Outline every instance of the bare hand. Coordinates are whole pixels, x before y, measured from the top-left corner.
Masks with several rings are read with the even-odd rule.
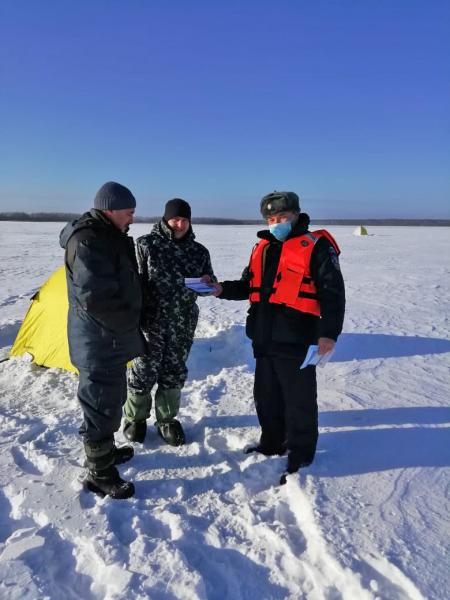
[[[223,289],[221,284],[219,283],[212,283],[211,285],[216,289],[209,294],[216,297],[218,296],[222,293]]]
[[[216,297],[222,293],[222,286],[218,283],[213,281],[210,275],[206,274],[201,277],[201,281],[209,285],[214,288],[209,294],[210,296],[214,296]]]
[[[324,337],[320,337],[318,341],[318,354],[321,355],[327,354],[327,353],[332,351],[334,348],[336,342],[332,339]]]

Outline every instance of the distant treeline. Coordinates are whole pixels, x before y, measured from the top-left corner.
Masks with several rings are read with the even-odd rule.
[[[14,212],[4,212],[0,214],[0,221],[18,221],[41,222],[65,222],[72,221],[80,217],[80,213],[36,213]],[[252,220],[224,218],[205,218],[199,217],[191,219],[193,223],[202,224],[254,224],[263,223],[263,220]],[[134,223],[157,223],[161,218],[161,216],[153,217],[146,217],[134,216]]]
[[[340,225],[349,225],[382,226],[386,225],[393,226],[450,226],[450,219],[397,219],[315,219],[311,220],[311,224]],[[2,212],[0,215],[0,221],[18,221],[41,222],[66,222],[74,220],[80,216],[78,213],[36,213],[14,212]],[[256,225],[264,223],[261,219],[240,219],[205,217],[197,217],[192,220],[193,224],[237,225],[241,225],[245,224]],[[154,223],[160,220],[161,216],[155,217],[142,217],[136,216],[134,220],[137,223]]]

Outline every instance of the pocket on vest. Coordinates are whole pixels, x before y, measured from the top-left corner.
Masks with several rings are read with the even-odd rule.
[[[289,267],[283,274],[282,278],[278,283],[275,295],[277,301],[290,305],[294,305],[297,301],[300,288],[303,277],[304,271],[293,270]]]

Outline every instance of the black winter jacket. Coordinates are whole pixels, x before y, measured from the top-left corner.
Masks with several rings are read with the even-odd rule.
[[[262,284],[261,301],[253,304],[249,308],[245,332],[252,341],[255,357],[268,356],[303,357],[306,346],[317,343],[318,337],[326,337],[336,340],[342,330],[345,308],[345,293],[344,284],[336,252],[330,241],[323,237],[316,243],[311,258],[311,274],[316,286],[321,310],[321,318],[283,305],[269,303],[269,292],[273,286],[283,245],[267,229],[257,233],[259,238],[268,240]],[[223,290],[220,298],[231,300],[240,300],[250,297],[250,272],[247,266],[243,272],[241,280],[222,282]],[[309,219],[305,214],[306,222],[301,213],[299,221],[287,239],[298,237],[306,233]]]
[[[143,342],[139,328],[142,300],[141,290],[132,238],[122,232],[100,211],[93,209],[67,225],[60,233],[60,244],[65,250],[65,261],[69,300],[68,333],[70,355],[72,363],[79,368],[104,368],[109,365],[118,366],[143,353]]]

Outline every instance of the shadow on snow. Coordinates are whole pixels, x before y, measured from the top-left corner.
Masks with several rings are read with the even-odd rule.
[[[335,430],[322,432],[319,438],[318,451],[315,462],[306,472],[326,477],[340,477],[395,469],[450,466],[450,407],[409,407],[405,408],[334,411],[325,411],[319,415],[320,427],[335,428]],[[138,473],[142,469],[189,469],[201,467],[211,467],[228,463],[231,470],[223,474],[217,473],[195,480],[185,481],[184,477],[177,477],[178,484],[184,483],[194,494],[199,493],[195,481],[203,481],[199,488],[205,489],[218,487],[222,490],[223,485],[220,481],[224,476],[233,484],[242,479],[239,464],[248,458],[243,452],[245,441],[241,450],[229,450],[225,448],[190,456],[182,456],[172,453],[161,456],[158,452],[147,455],[137,455],[135,464]],[[255,427],[254,441],[259,437],[256,417],[252,415],[204,417],[187,431],[188,441],[205,445],[205,435],[208,429],[220,429],[226,438],[226,429]],[[145,490],[152,496],[152,486],[157,485],[156,481],[148,481],[148,488],[143,481]],[[245,469],[250,471],[263,463],[258,463]],[[274,481],[266,481],[263,486],[272,485]],[[275,459],[268,458],[269,463]]]
[[[424,338],[416,336],[401,336],[382,334],[345,333],[340,336],[335,353],[330,361],[335,363],[382,358],[395,358],[422,355],[429,355],[450,352],[450,339]],[[244,325],[237,324],[226,330],[220,331],[216,336],[209,338],[196,338],[193,345],[188,362],[189,376],[191,380],[199,380],[218,373],[224,368],[232,368],[244,365],[248,370],[254,370],[254,361],[250,339],[246,338]]]
[[[199,380],[204,379],[209,375],[213,375],[217,374],[224,368],[232,368],[244,366],[248,369],[254,370],[254,362],[251,344],[250,340],[245,336],[245,327],[239,323],[226,330],[220,331],[216,336],[209,338],[196,338],[192,347],[188,361],[189,378],[192,380]]]
[[[16,321],[0,326],[0,349],[4,347],[12,346],[22,323],[21,319]]]
[[[450,340],[433,338],[425,338],[413,336],[400,336],[381,334],[371,334],[345,333],[340,336],[335,353],[330,362],[345,362],[357,359],[358,360],[381,358],[406,357],[411,356],[437,354],[450,352]]]

